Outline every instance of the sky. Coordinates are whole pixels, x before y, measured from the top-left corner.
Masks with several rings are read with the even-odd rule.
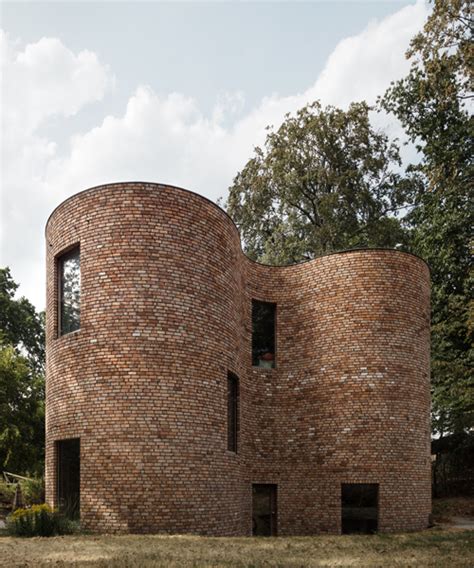
[[[319,98],[322,103],[347,108],[351,101],[366,100],[372,104],[392,81],[406,75],[409,65],[404,56],[411,38],[422,28],[429,9],[424,0],[293,2],[68,2],[4,2],[0,3],[1,127],[0,266],[10,266],[14,280],[20,284],[19,294],[27,297],[41,311],[45,306],[45,256],[44,229],[48,216],[57,205],[72,194],[98,184],[119,181],[150,181],[186,187],[215,201],[225,197],[235,175],[243,168],[256,146],[264,143],[267,125],[279,126],[286,115]],[[392,117],[374,114],[374,124],[392,136],[403,135]]]

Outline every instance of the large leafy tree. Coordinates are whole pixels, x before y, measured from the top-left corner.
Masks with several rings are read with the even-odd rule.
[[[0,269],[0,336],[5,342],[14,346],[16,350],[26,356],[30,365],[35,371],[43,372],[45,355],[44,338],[44,314],[38,314],[34,306],[24,297],[16,299],[15,295],[19,286],[12,278],[9,267]]]
[[[22,474],[42,474],[44,455],[44,383],[42,375],[32,373],[28,359],[18,354],[12,345],[0,343],[0,469]]]
[[[240,228],[247,254],[251,257],[265,263],[285,264],[311,258],[327,252],[349,248],[374,246],[387,247],[403,246],[408,239],[397,214],[404,207],[413,189],[413,182],[400,174],[400,158],[398,148],[384,133],[376,131],[370,124],[368,104],[355,102],[345,111],[329,106],[324,109],[318,101],[298,110],[295,116],[288,115],[279,130],[270,129],[263,148],[256,147],[254,155],[237,175],[230,189],[226,209]]]
[[[421,163],[411,167],[422,175],[424,182],[416,196],[415,206],[409,218],[413,226],[413,250],[427,260],[432,270],[432,373],[434,429],[441,433],[464,430],[474,427],[474,390],[472,336],[474,321],[472,292],[474,283],[472,264],[474,214],[473,169],[472,165],[474,128],[471,108],[474,61],[474,50],[472,41],[473,19],[472,4],[466,0],[436,0],[423,31],[413,38],[406,56],[411,62],[410,72],[406,77],[392,85],[381,101],[383,107],[397,116],[420,153]]]
[[[33,305],[24,298],[16,299],[15,295],[18,285],[13,281],[9,269],[0,269],[0,469],[22,474],[40,474],[43,468],[44,450],[44,334],[43,315],[37,313]]]

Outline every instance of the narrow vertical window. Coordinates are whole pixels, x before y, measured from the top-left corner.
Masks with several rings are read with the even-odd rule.
[[[81,285],[80,268],[80,251],[78,246],[58,258],[59,296],[59,335],[63,335],[79,329],[80,327],[80,289]]]
[[[253,366],[271,368],[275,368],[275,333],[276,311],[276,304],[262,301],[252,300],[252,362]]]
[[[238,432],[238,413],[239,385],[239,381],[237,376],[229,372],[227,380],[227,431],[228,437],[227,447],[229,451],[237,452]]]

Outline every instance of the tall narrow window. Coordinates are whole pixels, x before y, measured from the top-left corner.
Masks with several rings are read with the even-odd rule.
[[[80,271],[80,251],[78,246],[58,258],[59,292],[59,334],[63,335],[79,329],[80,327],[80,286],[81,282]]]
[[[275,368],[275,332],[276,310],[276,304],[262,301],[252,300],[252,362],[253,366],[271,368]]]
[[[238,429],[239,425],[238,417],[239,381],[237,376],[229,372],[227,380],[227,420],[228,418],[227,427],[228,441],[227,445],[228,451],[237,452],[238,434]]]

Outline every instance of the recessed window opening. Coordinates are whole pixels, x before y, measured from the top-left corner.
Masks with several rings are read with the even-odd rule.
[[[229,451],[237,452],[238,446],[238,435],[239,421],[238,417],[239,405],[239,380],[237,376],[229,372],[227,380],[227,447]]]
[[[59,510],[67,517],[73,519],[78,519],[80,515],[80,438],[71,439],[56,441],[56,486],[57,502]]]
[[[252,300],[252,365],[265,368],[275,368],[275,344],[276,303],[274,303]]]
[[[80,269],[80,252],[79,245],[59,257],[57,262],[59,281],[59,315],[58,319],[59,327],[59,335],[63,335],[80,329],[81,278]]]
[[[358,484],[342,484],[341,489],[342,530],[342,534],[374,534],[378,529],[378,484]]]

